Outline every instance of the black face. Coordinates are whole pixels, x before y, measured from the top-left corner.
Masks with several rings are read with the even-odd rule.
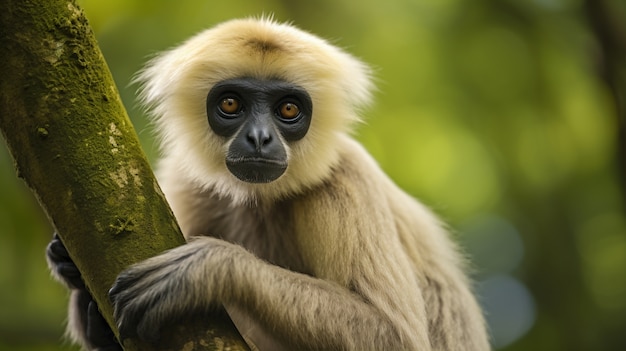
[[[283,141],[290,142],[300,140],[306,135],[311,121],[312,109],[311,98],[305,90],[288,82],[277,80],[261,80],[250,78],[239,78],[222,81],[213,87],[207,97],[207,112],[209,124],[216,134],[227,138],[234,137],[227,154],[225,162],[230,172],[240,180],[253,183],[267,183],[277,179],[287,170],[287,155]]]

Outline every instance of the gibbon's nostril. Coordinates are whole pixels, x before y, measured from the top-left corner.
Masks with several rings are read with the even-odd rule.
[[[257,150],[264,146],[265,146],[272,142],[272,135],[267,129],[263,128],[252,128],[247,135],[247,139]]]

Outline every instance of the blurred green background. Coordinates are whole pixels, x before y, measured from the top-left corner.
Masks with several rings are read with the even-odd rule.
[[[149,55],[178,43],[202,29],[231,18],[268,13],[335,42],[374,67],[379,88],[374,106],[365,113],[366,121],[355,133],[386,172],[402,187],[432,207],[454,228],[454,236],[463,244],[474,263],[474,280],[490,326],[494,348],[502,350],[626,350],[626,238],[624,157],[623,111],[616,102],[616,93],[625,86],[626,0],[330,0],[314,1],[268,0],[195,1],[133,0],[80,1],[94,29],[144,147],[152,161],[157,157],[151,131],[134,99],[136,88],[128,82]],[[61,339],[68,293],[49,277],[43,253],[52,230],[31,194],[16,176],[4,144],[0,148],[0,350],[76,350]]]

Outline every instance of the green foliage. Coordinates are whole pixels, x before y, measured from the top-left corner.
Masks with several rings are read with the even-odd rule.
[[[496,347],[505,350],[623,350],[626,346],[626,279],[626,219],[624,215],[624,179],[618,174],[618,156],[617,113],[611,92],[599,74],[600,44],[588,25],[583,0],[397,0],[386,2],[367,0],[291,1],[287,0],[183,1],[114,0],[82,2],[149,158],[154,160],[157,152],[144,115],[134,107],[136,86],[128,86],[132,76],[151,54],[176,44],[199,30],[230,18],[273,13],[277,20],[290,22],[339,44],[374,67],[379,88],[374,106],[366,112],[357,136],[397,183],[428,204],[449,221],[475,263],[477,288],[488,311]],[[15,177],[5,150],[0,150],[0,348],[59,342],[65,302],[63,290],[47,277],[43,251],[51,232],[32,198]],[[606,1],[622,19],[626,22],[626,9],[620,0]]]

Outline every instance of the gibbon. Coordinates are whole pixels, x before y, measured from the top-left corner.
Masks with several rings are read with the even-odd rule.
[[[121,338],[134,337],[157,342],[162,326],[193,311],[210,315],[215,306],[223,306],[253,350],[486,350],[490,348],[483,316],[464,271],[464,261],[438,218],[430,210],[397,187],[350,134],[362,108],[370,102],[372,83],[368,67],[342,50],[317,37],[288,25],[264,18],[232,20],[205,31],[151,60],[137,77],[142,86],[140,96],[154,120],[162,154],[157,178],[189,243],[127,268],[119,275],[110,293]],[[76,291],[69,326],[88,349],[120,349],[87,292],[57,236],[47,250],[52,270]]]

